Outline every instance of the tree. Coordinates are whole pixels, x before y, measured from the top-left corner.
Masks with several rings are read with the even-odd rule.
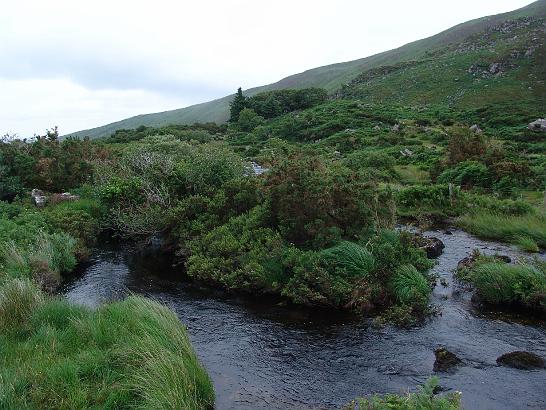
[[[230,123],[234,123],[238,121],[240,112],[247,107],[247,98],[243,95],[241,87],[239,87],[232,102],[230,104]]]

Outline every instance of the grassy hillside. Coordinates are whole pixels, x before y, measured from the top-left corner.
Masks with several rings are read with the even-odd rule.
[[[487,30],[505,21],[523,17],[546,17],[546,0],[540,0],[516,11],[478,19],[458,25],[434,36],[408,44],[396,49],[361,59],[317,68],[287,77],[273,84],[246,90],[245,94],[250,96],[268,90],[287,88],[321,87],[333,93],[343,85],[351,81],[363,72],[383,66],[392,66],[401,62],[436,58],[438,51],[449,46],[455,51],[459,44],[469,37]],[[231,95],[216,100],[180,109],[136,116],[93,129],[77,132],[70,135],[82,137],[87,136],[95,138],[111,135],[116,129],[131,129],[142,125],[158,127],[170,124],[190,124],[196,122],[215,122],[219,123],[227,121],[229,102],[233,99]],[[443,82],[433,82],[435,86],[443,85]],[[436,73],[431,72],[430,76],[436,79]],[[445,58],[441,53],[440,58]],[[461,81],[466,80],[461,77]]]

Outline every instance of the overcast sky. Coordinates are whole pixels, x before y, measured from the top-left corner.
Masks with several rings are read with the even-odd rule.
[[[175,109],[230,94],[239,86],[246,88],[274,82],[284,77],[313,67],[365,57],[433,34],[470,19],[512,10],[529,4],[532,0],[328,0],[281,0],[271,1],[251,0],[145,1],[97,0],[89,2],[70,0],[1,0],[0,29],[0,135],[7,131],[29,137],[57,124],[62,134],[97,126],[138,114]]]

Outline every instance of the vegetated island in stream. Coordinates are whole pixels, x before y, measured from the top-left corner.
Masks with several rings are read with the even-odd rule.
[[[466,38],[459,48],[450,45],[416,61],[366,71],[331,95],[319,88],[277,90],[246,97],[240,89],[232,100],[229,125],[201,124],[120,130],[101,140],[60,139],[55,128],[32,140],[4,139],[0,145],[0,408],[82,408],[86,407],[211,408],[215,405],[213,385],[194,353],[183,325],[168,308],[137,295],[93,310],[70,303],[54,294],[61,277],[87,258],[99,233],[104,232],[140,243],[161,238],[162,246],[176,254],[181,274],[208,285],[242,293],[274,295],[284,303],[349,310],[376,318],[376,322],[414,327],[435,313],[428,300],[437,279],[428,272],[443,247],[438,241],[395,229],[401,220],[423,227],[448,219],[477,236],[512,243],[531,253],[546,248],[546,222],[542,196],[546,177],[544,101],[545,92],[531,91],[524,101],[507,101],[502,93],[519,86],[520,76],[534,74],[533,87],[544,91],[544,19],[526,18],[503,23],[500,28]],[[509,264],[501,258],[474,254],[460,264],[458,278],[473,288],[480,303],[525,309],[530,316],[546,313],[546,266],[539,259]],[[417,393],[356,399],[348,408],[459,408],[458,393],[435,396],[437,380],[431,380]],[[453,83],[462,84],[461,95],[429,78],[440,64]],[[437,351],[439,366],[457,361],[448,351]],[[473,103],[462,107],[452,100],[471,94]],[[496,91],[480,101],[480,89],[489,84]],[[543,366],[540,357],[524,355],[517,358]],[[439,87],[428,100],[422,85]],[[531,53],[526,42],[536,35]],[[407,81],[424,83],[406,88]]]

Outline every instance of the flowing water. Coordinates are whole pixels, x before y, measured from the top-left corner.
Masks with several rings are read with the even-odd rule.
[[[185,278],[182,269],[172,268],[169,258],[153,253],[143,253],[126,244],[105,243],[98,247],[90,261],[67,280],[63,288],[67,299],[92,306],[124,297],[130,292],[142,294],[163,302],[175,311],[186,325],[197,353],[213,380],[216,391],[216,405],[218,409],[278,409],[339,408],[355,397],[372,393],[401,392],[414,388],[433,375],[434,349],[440,345],[457,354],[464,362],[452,374],[439,373],[441,386],[448,390],[462,391],[465,409],[493,409],[546,408],[546,370],[526,371],[496,366],[496,358],[504,353],[517,350],[529,350],[546,358],[546,322],[539,319],[528,319],[515,313],[510,314],[477,310],[471,303],[469,294],[452,283],[452,272],[458,262],[475,248],[489,254],[498,253],[517,258],[523,255],[509,246],[479,240],[461,231],[455,230],[450,234],[439,231],[426,233],[442,240],[446,247],[434,270],[447,284],[436,286],[431,302],[438,306],[440,313],[418,328],[407,330],[389,327],[377,329],[368,320],[343,313],[281,306],[276,301],[230,295],[197,286]]]

